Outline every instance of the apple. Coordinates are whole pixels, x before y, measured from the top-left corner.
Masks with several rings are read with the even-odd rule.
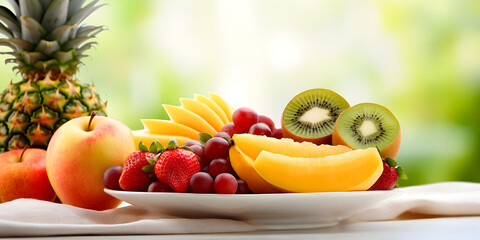
[[[31,198],[49,201],[53,201],[55,197],[55,193],[49,181],[46,170],[46,150],[32,148],[26,149],[13,150],[0,154],[0,203],[14,200],[20,198]]]
[[[57,195],[62,203],[84,208],[95,210],[104,210],[117,207],[121,201],[107,194],[103,191],[104,187],[103,182],[103,174],[106,169],[112,166],[117,165],[123,166],[127,156],[136,150],[133,135],[131,131],[126,125],[119,121],[111,118],[93,115],[89,117],[80,117],[72,119],[61,126],[54,134],[51,139],[47,149],[46,166],[49,179]]]

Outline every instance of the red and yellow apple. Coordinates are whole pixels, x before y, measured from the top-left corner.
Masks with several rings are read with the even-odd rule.
[[[84,208],[96,210],[103,210],[117,207],[122,202],[103,192],[104,187],[102,178],[105,170],[109,167],[115,165],[123,165],[128,155],[136,150],[132,133],[130,129],[120,121],[105,117],[99,116],[94,117],[81,117],[70,120],[60,127],[54,134],[48,146],[47,151],[46,165],[48,176],[54,189],[62,203]]]
[[[14,200],[20,198],[32,198],[41,200],[52,201],[55,197],[55,193],[48,179],[46,169],[46,151],[42,149],[36,149],[32,148],[27,150],[22,149],[10,151],[0,154],[0,203]]]

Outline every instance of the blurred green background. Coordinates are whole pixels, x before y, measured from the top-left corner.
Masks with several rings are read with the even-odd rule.
[[[77,76],[80,80],[95,84],[103,99],[108,101],[108,116],[122,121],[133,129],[142,129],[140,118],[167,118],[161,103],[180,105],[178,98],[193,98],[194,93],[206,94],[211,91],[219,94],[236,107],[247,106],[272,117],[279,124],[283,109],[290,99],[302,91],[312,88],[329,88],[344,96],[352,105],[362,102],[374,102],[388,107],[399,119],[402,129],[402,145],[397,159],[411,178],[400,185],[412,185],[443,181],[459,180],[480,182],[480,0],[387,0],[347,1],[220,0],[190,1],[166,0],[114,0],[93,14],[86,22],[97,25],[106,25],[109,30],[99,34],[97,49],[90,52],[91,57],[86,59]],[[20,77],[11,71],[12,65],[0,65],[0,88],[4,89],[10,81],[18,81]]]

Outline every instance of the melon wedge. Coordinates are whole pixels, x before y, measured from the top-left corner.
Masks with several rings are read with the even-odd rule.
[[[172,139],[176,140],[180,146],[187,141],[192,139],[181,136],[162,135],[150,133],[148,131],[142,130],[134,130],[136,131],[132,131],[134,137],[135,145],[136,147],[142,141],[147,147],[151,145],[151,143],[155,141],[155,140],[159,140],[164,146],[167,146],[169,141]]]
[[[218,132],[220,132],[224,124],[223,123],[219,116],[210,108],[205,104],[201,102],[192,99],[180,98],[180,101],[182,105],[182,107],[198,115],[204,119]]]
[[[255,160],[262,150],[293,157],[322,157],[324,156],[341,154],[352,150],[351,148],[341,145],[336,146],[326,145],[318,145],[308,142],[304,142],[300,143],[296,142],[288,138],[278,139],[264,136],[260,136],[249,134],[236,134],[232,137],[235,143],[247,156]]]
[[[199,132],[203,132],[208,133],[214,136],[217,132],[207,121],[198,115],[192,112],[181,107],[171,105],[164,104],[162,105],[172,121],[192,128]]]
[[[224,125],[230,122],[229,119],[221,107],[220,107],[211,99],[202,95],[196,94],[194,95],[194,99],[205,104],[215,112],[222,120]]]
[[[232,117],[235,110],[232,106],[221,97],[218,95],[214,93],[209,93],[209,96],[225,113],[229,121],[229,122],[233,122]]]
[[[192,139],[199,139],[199,132],[191,128],[181,124],[174,122],[166,120],[154,119],[141,119],[141,121],[144,126],[145,130],[151,133],[159,135],[182,136]]]
[[[253,168],[253,164],[254,160],[246,155],[236,146],[232,146],[229,151],[229,155],[231,160],[231,164],[237,175],[247,183],[250,189],[254,193],[276,193],[281,192],[263,179]]]
[[[253,167],[264,180],[276,187],[293,192],[323,192],[346,191],[357,191],[366,190],[373,185],[383,172],[383,165],[382,160],[376,148],[371,148],[367,149],[354,150],[341,154],[315,158],[305,158],[291,157],[266,151],[262,151],[254,162]]]

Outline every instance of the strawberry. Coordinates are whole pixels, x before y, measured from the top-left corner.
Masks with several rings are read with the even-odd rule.
[[[161,152],[157,158],[155,165],[155,174],[159,180],[164,182],[168,184],[175,192],[187,192],[188,188],[188,184],[191,176],[200,171],[200,164],[198,159],[196,156],[188,147],[178,148],[178,145],[175,140],[171,140],[168,145],[166,149],[161,151]]]
[[[385,159],[382,158],[383,166],[383,171],[381,175],[374,184],[374,185],[369,188],[368,190],[390,190],[397,186],[397,180],[400,176],[401,179],[406,179],[408,178],[404,171],[403,170],[393,158],[388,157]]]
[[[124,190],[129,191],[147,191],[149,184],[155,181],[155,176],[148,172],[143,169],[145,166],[149,166],[151,160],[155,158],[155,153],[149,151],[145,145],[140,141],[139,147],[140,151],[137,150],[129,155],[126,160],[119,180],[120,187]]]
[[[389,166],[385,160],[383,160],[383,171],[381,175],[374,185],[367,190],[389,190],[393,189],[397,181],[397,177],[398,177],[396,169],[393,167]]]

